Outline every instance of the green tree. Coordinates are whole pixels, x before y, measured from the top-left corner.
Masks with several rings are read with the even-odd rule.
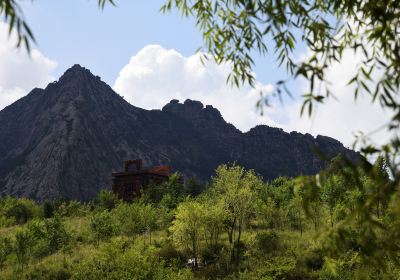
[[[29,235],[31,239],[31,255],[36,258],[41,258],[50,254],[51,250],[49,246],[49,243],[46,238],[46,230],[44,220],[34,219],[27,226],[27,230]]]
[[[8,218],[14,218],[17,224],[23,224],[27,222],[32,216],[32,214],[27,206],[21,203],[17,203],[6,212],[5,215]]]
[[[255,202],[257,195],[257,191],[259,191],[262,185],[262,181],[252,170],[246,171],[242,167],[235,165],[230,166],[222,165],[217,168],[215,177],[213,178],[212,189],[216,196],[221,197],[227,216],[228,237],[229,241],[232,246],[236,243],[236,252],[232,249],[232,258],[238,261],[240,256],[241,238],[244,228],[251,218],[255,213]]]
[[[64,223],[60,215],[56,214],[53,218],[43,220],[35,219],[30,222],[27,227],[27,231],[30,237],[30,250],[33,257],[41,258],[54,253],[62,249],[64,254],[65,249],[69,247],[69,245],[71,238],[70,234],[66,230]]]
[[[45,238],[47,239],[49,246],[50,249],[53,253],[59,250],[68,246],[68,243],[70,239],[69,235],[61,218],[59,215],[55,215],[53,218],[45,220]]]
[[[305,229],[306,219],[306,215],[304,211],[302,200],[300,196],[295,196],[290,202],[287,207],[287,218],[290,225],[293,229],[300,230],[300,231],[302,235]]]
[[[197,178],[189,178],[186,183],[186,189],[187,193],[193,197],[195,197],[199,195],[202,191],[202,189],[203,189],[201,185],[196,179]]]
[[[97,197],[97,200],[98,204],[102,209],[107,210],[111,210],[116,207],[116,206],[119,202],[117,195],[110,191],[106,189],[101,189]]]
[[[110,238],[115,232],[115,227],[114,223],[113,218],[110,212],[104,210],[104,211],[96,213],[92,216],[90,223],[90,227],[93,233],[98,246],[101,240],[106,240]]]
[[[322,207],[323,207],[321,196],[321,187],[319,181],[315,177],[307,176],[301,176],[296,179],[295,196],[298,196],[301,203],[303,207],[307,217],[312,222],[314,226],[314,230],[317,231],[317,228],[323,215],[323,211]]]
[[[323,202],[327,205],[330,217],[331,225],[333,228],[334,224],[334,214],[336,206],[345,199],[345,195],[347,190],[345,182],[343,181],[343,177],[337,175],[333,175],[323,183],[322,188],[322,194],[321,194]]]
[[[257,216],[257,220],[263,223],[263,225],[267,228],[277,228],[281,227],[282,222],[281,221],[282,218],[280,217],[281,213],[280,214],[279,208],[276,207],[276,204],[274,200],[270,197],[268,197],[265,202],[260,199],[257,204],[257,210],[256,208]]]
[[[29,231],[22,230],[18,230],[15,234],[14,251],[16,255],[18,264],[20,269],[22,273],[24,270],[25,265],[28,263],[31,243],[31,237],[28,232]]]
[[[76,264],[73,269],[71,279],[76,280],[93,280],[110,279],[129,280],[134,279],[143,280],[152,279],[181,280],[188,280],[194,278],[190,270],[184,269],[176,270],[165,266],[164,262],[159,259],[151,248],[143,250],[138,250],[135,248],[128,248],[122,243],[113,241],[112,243],[106,245],[100,249],[100,257],[96,256],[87,258]]]
[[[187,247],[191,252],[194,263],[195,268],[197,268],[198,264],[199,242],[201,238],[203,230],[202,223],[202,217],[204,217],[204,212],[205,210],[203,205],[195,200],[188,199],[183,202],[179,204],[176,210],[175,218],[171,225],[170,230],[173,235],[174,241],[180,245]]]
[[[294,184],[295,186],[294,180],[286,177],[279,177],[268,184],[265,185],[262,189],[262,195],[261,200],[262,198],[265,202],[267,197],[271,197],[274,200],[278,207],[282,207],[288,204],[293,197],[294,195]]]
[[[5,237],[2,237],[0,240],[0,272],[3,268],[3,266],[8,257],[12,252],[12,243],[10,239]]]
[[[26,222],[34,217],[37,217],[41,215],[41,210],[35,201],[28,199],[24,198],[16,199],[10,197],[6,198],[4,208],[4,216],[8,219],[13,223],[20,224],[25,224]]]
[[[43,216],[46,218],[51,218],[53,216],[55,209],[54,204],[51,202],[47,201],[43,204],[42,208],[43,206]]]
[[[140,204],[136,202],[130,203],[132,204],[124,203],[120,204],[114,209],[112,213],[115,218],[116,216],[116,221],[118,225],[118,228],[122,234],[132,237],[136,236],[144,231],[144,226],[140,208],[141,208]]]
[[[378,218],[382,217],[388,205],[388,194],[387,192],[391,193],[391,182],[389,179],[388,171],[388,167],[386,161],[383,157],[378,157],[375,162],[372,166],[371,175],[371,180],[369,180],[369,190],[371,193],[371,198],[372,196],[375,212]]]
[[[145,232],[149,237],[149,242],[151,245],[151,241],[152,233],[157,227],[157,210],[150,204],[142,204],[141,206],[140,213]]]
[[[160,184],[151,184],[145,189],[144,196],[148,202],[157,204],[161,202],[162,204],[170,209],[176,208],[177,204],[183,200],[186,196],[186,192],[181,181],[181,176],[179,173],[175,173],[169,176],[168,180]]]
[[[224,223],[228,214],[225,210],[223,200],[219,199],[215,199],[207,197],[206,199],[200,201],[200,202],[206,210],[203,212],[203,216],[201,217],[201,221],[206,239],[206,242],[210,245],[215,247],[219,243],[220,239],[220,235],[224,229]]]

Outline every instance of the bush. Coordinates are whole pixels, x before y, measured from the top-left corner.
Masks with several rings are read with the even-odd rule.
[[[54,217],[49,219],[43,220],[34,220],[30,222],[27,228],[28,233],[31,239],[31,243],[30,245],[32,256],[37,258],[41,258],[53,253],[65,247],[69,244],[70,237],[65,228],[64,224],[59,215],[55,215]]]
[[[198,196],[203,191],[203,187],[201,185],[196,179],[197,178],[189,178],[186,183],[186,193],[191,196],[194,197]]]
[[[11,226],[17,224],[25,224],[29,220],[35,217],[41,217],[42,213],[40,206],[36,202],[32,200],[23,198],[17,199],[11,197],[7,197],[0,200],[0,221],[1,225],[6,226]]]
[[[78,201],[74,200],[67,202],[66,213],[67,211],[67,216],[72,217],[82,216],[82,214],[84,214],[86,209],[85,205]]]
[[[45,223],[45,232],[46,230],[45,238],[47,239],[51,252],[54,252],[66,246],[69,241],[70,238],[60,217],[60,216],[56,215],[54,218],[46,220]]]
[[[53,217],[54,211],[55,213],[55,208],[54,204],[48,201],[47,201],[43,204],[42,209],[43,207],[43,214],[44,218],[49,218]]]
[[[324,259],[325,255],[323,250],[320,248],[315,248],[308,251],[305,251],[301,258],[305,263],[308,269],[311,270],[319,270],[323,267],[324,263]]]
[[[1,238],[0,241],[0,270],[2,270],[4,264],[7,259],[7,257],[11,254],[12,250],[12,244],[10,239],[8,238]]]
[[[167,263],[165,264],[171,265],[177,262],[182,264],[185,260],[184,256],[179,252],[171,241],[167,240],[167,241],[162,243],[160,248],[157,253],[158,257],[162,259]]]
[[[119,202],[119,200],[117,196],[112,192],[106,189],[101,189],[97,197],[97,202],[101,209],[107,210],[111,210],[115,208]]]
[[[180,182],[180,175],[177,173],[170,175],[168,180],[160,184],[149,184],[144,192],[145,201],[152,203],[159,204],[170,209],[176,208],[176,207],[186,196],[186,191],[183,186]]]
[[[121,280],[142,279],[186,279],[194,279],[192,274],[189,270],[183,269],[178,271],[165,267],[162,261],[161,263],[158,258],[154,257],[154,252],[150,251],[143,251],[133,248],[125,251],[118,248],[107,246],[101,258],[96,258],[84,260],[74,267],[73,274],[71,279],[78,280],[86,280],[117,279]]]
[[[23,204],[18,203],[9,208],[5,214],[6,217],[9,218],[14,218],[15,222],[18,224],[23,224],[27,222],[31,217],[32,219],[32,214],[27,206]]]
[[[264,253],[270,253],[277,250],[281,247],[279,235],[276,232],[272,230],[268,230],[268,231],[258,233],[256,236],[256,241],[257,249]]]
[[[200,255],[200,257],[204,265],[208,265],[217,263],[219,260],[221,256],[222,249],[225,248],[220,244],[209,244],[211,245],[207,245],[201,250]]]
[[[57,267],[40,265],[40,266],[33,268],[33,270],[26,274],[26,279],[29,280],[38,280],[36,279],[45,280],[65,280],[70,279],[71,275],[71,273],[68,269],[61,267]]]
[[[270,259],[261,266],[257,272],[258,276],[258,279],[272,279],[276,280],[287,279],[302,279],[297,277],[296,276],[296,261],[294,258],[286,257],[275,257]]]
[[[105,240],[110,238],[115,232],[115,227],[113,219],[110,213],[111,212],[105,211],[101,211],[103,212],[95,213],[91,220],[90,225],[90,227],[93,232],[98,245],[100,240]]]
[[[57,203],[55,207],[57,211],[58,214],[64,217],[76,217],[84,215],[87,211],[89,206],[81,203],[81,202],[74,200],[70,200],[72,201],[65,201]],[[91,209],[94,210],[94,209],[95,208]]]
[[[30,254],[31,240],[32,242],[31,237],[27,231],[18,230],[15,235],[15,242],[13,248],[16,255],[18,264],[22,272],[24,268],[24,267],[28,262]]]
[[[140,205],[137,203],[127,204],[129,203],[120,203],[112,212],[113,216],[118,224],[118,228],[122,234],[132,237],[145,231],[145,227],[141,213]]]

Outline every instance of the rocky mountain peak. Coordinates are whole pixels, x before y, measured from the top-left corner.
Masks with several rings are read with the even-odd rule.
[[[343,153],[354,158],[356,153],[347,149],[336,140],[320,136],[316,138],[298,133],[287,133],[278,128],[272,128],[265,126],[257,126],[247,133],[243,133],[224,120],[218,110],[210,105],[204,106],[201,102],[189,99],[181,103],[177,100],[173,100],[163,107],[162,111],[140,109],[129,104],[98,77],[93,74],[87,69],[77,64],[66,71],[58,81],[50,84],[44,89],[34,89],[31,93],[12,104],[0,112],[0,196],[8,195],[29,197],[42,201],[59,198],[87,200],[92,199],[102,187],[110,187],[111,172],[119,170],[124,159],[142,158],[147,165],[167,164],[188,177],[195,177],[204,182],[210,179],[218,165],[236,162],[244,167],[253,169],[267,180],[282,176],[295,176],[301,174],[314,174],[326,166],[326,162],[315,154],[314,146],[330,157]]]
[[[182,103],[179,102],[179,100],[173,99],[161,109],[164,112],[171,113],[178,116],[189,120],[202,119],[207,119],[210,121],[214,120],[215,121],[224,121],[221,114],[219,110],[210,105],[205,106],[199,101],[187,99]]]
[[[198,113],[203,109],[204,105],[199,101],[195,101],[188,99],[183,102],[185,103],[180,103],[180,101],[176,99],[173,99],[167,104],[162,108],[162,111],[176,114],[180,114],[180,115],[188,113]]]
[[[92,74],[90,70],[83,67],[78,64],[75,64],[70,68],[66,70],[56,83],[60,85],[76,86],[77,85],[85,86],[100,82],[101,82],[100,76],[96,76]]]
[[[65,71],[61,78],[64,76],[73,75],[93,75],[90,71],[90,70],[78,64],[74,64],[74,65],[70,67],[70,68]]]

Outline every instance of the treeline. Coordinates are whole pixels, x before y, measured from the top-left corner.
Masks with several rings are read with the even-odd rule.
[[[386,192],[393,189],[384,161],[381,157],[369,169],[351,166],[340,156],[331,161],[328,169],[315,176],[304,176],[296,178],[281,177],[271,182],[263,182],[262,178],[253,172],[236,165],[221,165],[203,193],[199,184],[192,179],[184,189],[178,182],[178,175],[171,176],[170,180],[160,185],[152,185],[133,203],[123,203],[111,192],[102,189],[95,201],[84,203],[73,201],[48,202],[41,205],[27,199],[4,198],[0,200],[0,279],[7,279],[249,279],[400,279],[399,258],[399,205],[387,199]]]

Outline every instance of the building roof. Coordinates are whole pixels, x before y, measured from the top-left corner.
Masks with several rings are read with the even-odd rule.
[[[166,165],[161,165],[163,166],[157,166],[145,169],[131,171],[113,172],[112,175],[114,177],[129,176],[134,175],[145,174],[149,174],[161,176],[166,176],[166,177],[171,175],[171,171],[172,169],[171,167]]]

